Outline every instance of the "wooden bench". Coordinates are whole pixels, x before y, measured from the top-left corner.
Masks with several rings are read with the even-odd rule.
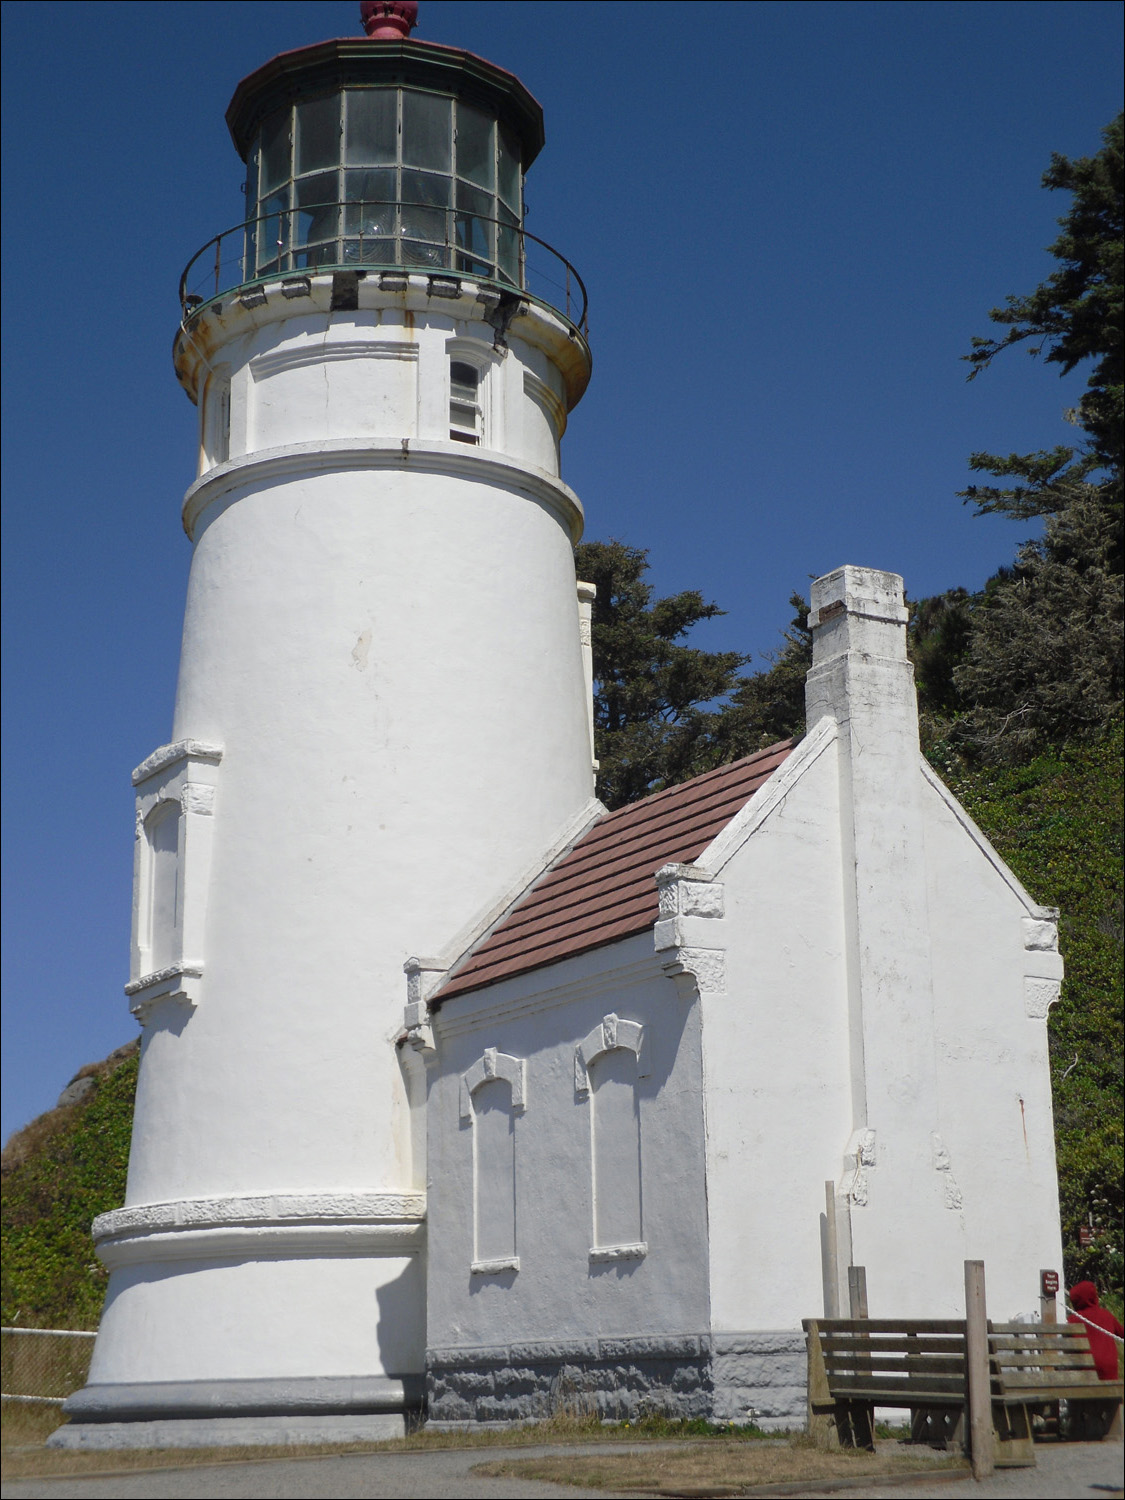
[[[1030,1451],[1033,1438],[1033,1419],[1062,1400],[1068,1407],[1068,1436],[1074,1439],[1100,1439],[1107,1435],[1122,1401],[1123,1382],[1099,1380],[1085,1329],[1081,1324],[989,1324],[990,1367],[994,1422],[1000,1440],[1010,1453]],[[1033,1453],[1025,1462],[1034,1463]]]
[[[873,1446],[875,1407],[906,1408],[910,1413],[912,1442],[966,1448],[967,1377],[965,1320],[824,1319],[804,1321],[808,1350],[808,1413],[810,1433],[819,1447]],[[1035,1415],[1061,1399],[1067,1401],[1073,1436],[1104,1436],[1121,1401],[1121,1382],[1099,1382],[1083,1328],[1069,1324],[989,1324],[989,1369],[997,1466],[1016,1467],[1035,1464],[1033,1422]]]

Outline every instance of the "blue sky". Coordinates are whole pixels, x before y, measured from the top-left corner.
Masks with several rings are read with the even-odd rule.
[[[1067,201],[1038,187],[1051,153],[1091,154],[1120,103],[1121,12],[1109,0],[949,3],[464,3],[423,0],[418,37],[471,49],[518,74],[546,108],[547,146],[528,177],[529,228],[574,261],[590,288],[594,380],[564,439],[564,475],[585,502],[589,534],[650,548],[653,583],[663,592],[697,586],[728,611],[696,634],[698,644],[762,653],[776,645],[791,591],[843,561],[897,570],[915,597],[958,584],[975,587],[1011,556],[1022,531],[1003,519],[974,519],[958,499],[973,449],[1026,450],[1067,440],[1062,414],[1082,387],[1017,351],[970,387],[961,357],[1007,293],[1029,291],[1052,267],[1044,252]],[[241,170],[222,117],[237,81],[278,51],[359,30],[355,0],[50,4],[5,4],[5,899],[3,1135],[50,1105],[73,1072],[136,1033],[125,1004],[132,849],[131,768],[169,736],[189,547],[179,525],[179,503],[194,471],[196,420],[170,369],[179,273],[197,247],[242,217]]]

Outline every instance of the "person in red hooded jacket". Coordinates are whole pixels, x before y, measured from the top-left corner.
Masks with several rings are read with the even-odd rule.
[[[1122,1324],[1110,1310],[1100,1306],[1096,1285],[1089,1281],[1082,1281],[1070,1289],[1070,1300],[1073,1310],[1068,1315],[1067,1322],[1085,1325],[1098,1377],[1102,1380],[1116,1380],[1118,1376],[1118,1363],[1117,1346],[1113,1334],[1119,1340],[1124,1332]]]

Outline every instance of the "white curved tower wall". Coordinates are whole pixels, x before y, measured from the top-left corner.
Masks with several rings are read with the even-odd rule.
[[[190,310],[176,343],[177,375],[200,408],[200,470],[182,513],[193,550],[172,738],[137,768],[136,895],[130,999],[144,1032],[126,1205],[94,1226],[111,1281],[88,1384],[67,1410],[94,1423],[304,1412],[400,1413],[417,1405],[425,1343],[424,1065],[401,1041],[406,960],[417,953],[455,956],[460,934],[583,816],[593,795],[588,679],[572,553],[583,523],[580,503],[559,478],[559,438],[589,376],[589,354],[578,328],[544,304],[464,275],[332,269],[260,280]],[[473,410],[455,404],[466,365],[474,372]]]

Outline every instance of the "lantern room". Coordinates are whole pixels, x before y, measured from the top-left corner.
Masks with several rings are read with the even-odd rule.
[[[513,75],[462,50],[409,39],[417,5],[377,4],[362,7],[367,37],[325,42],[278,56],[239,84],[227,114],[228,127],[247,168],[247,220],[241,237],[241,283],[327,268],[401,268],[451,272],[514,287],[525,286],[522,177],[544,144],[541,107]]]

